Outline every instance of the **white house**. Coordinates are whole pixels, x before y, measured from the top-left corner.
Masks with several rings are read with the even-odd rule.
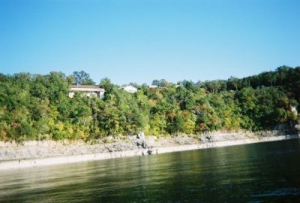
[[[74,97],[75,92],[82,92],[83,94],[84,95],[88,97],[97,97],[103,99],[104,97],[105,90],[96,86],[84,85],[72,85],[70,88],[69,97],[72,98]]]
[[[151,85],[150,84],[149,89],[157,89],[159,87],[156,85]]]
[[[123,87],[123,90],[129,93],[133,93],[137,92],[137,88],[134,87],[130,85]]]

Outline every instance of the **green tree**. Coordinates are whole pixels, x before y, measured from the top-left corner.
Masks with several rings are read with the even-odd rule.
[[[75,84],[80,85],[95,85],[95,82],[91,79],[89,74],[82,70],[83,71],[77,71],[73,72],[73,75],[72,75],[74,79],[75,83]]]

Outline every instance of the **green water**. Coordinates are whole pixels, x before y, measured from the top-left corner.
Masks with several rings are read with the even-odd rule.
[[[138,157],[99,161],[75,164],[7,171],[0,171],[0,202],[123,202],[166,202],[170,203],[195,202],[300,202],[300,139],[284,141],[211,149]]]

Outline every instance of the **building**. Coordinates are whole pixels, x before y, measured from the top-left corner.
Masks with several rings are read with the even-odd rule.
[[[149,89],[157,89],[159,87],[156,85],[151,85],[150,84]]]
[[[71,85],[70,88],[69,97],[72,98],[74,97],[75,92],[82,92],[83,94],[84,95],[88,97],[95,97],[103,99],[104,97],[105,90],[102,88],[97,87],[99,86],[82,85]]]
[[[129,93],[133,93],[137,92],[137,88],[134,87],[130,85],[126,86],[125,85],[122,89],[127,92]]]

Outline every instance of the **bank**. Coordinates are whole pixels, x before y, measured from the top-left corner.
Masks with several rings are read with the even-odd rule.
[[[291,139],[299,139],[300,135],[295,133],[293,134],[285,134],[275,131],[260,132],[262,133],[238,132],[232,132],[228,133],[218,132],[209,133],[197,136],[180,135],[176,136],[144,136],[143,134],[113,138],[112,136],[104,139],[90,141],[88,142],[67,140],[61,141],[53,141],[49,140],[37,141],[28,141],[20,143],[12,142],[0,142],[0,170],[6,170],[62,164],[67,164],[79,162],[91,161],[137,156],[155,155],[181,151],[195,150],[218,147],[223,147],[263,142],[277,141]]]

